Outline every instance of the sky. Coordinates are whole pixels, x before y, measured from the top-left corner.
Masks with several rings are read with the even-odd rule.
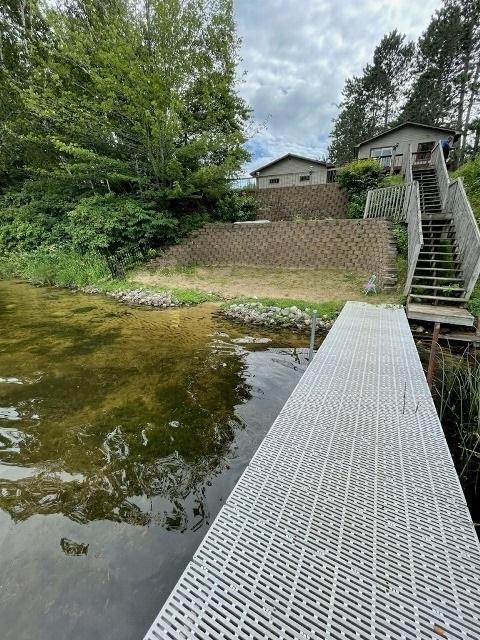
[[[288,152],[320,159],[326,156],[332,119],[336,115],[345,79],[360,73],[364,65],[371,61],[374,49],[384,34],[396,28],[413,41],[427,28],[430,17],[441,4],[441,0],[234,0],[238,33],[242,40],[239,91],[254,111],[254,121],[249,129],[248,148],[253,158],[245,167],[245,174]]]

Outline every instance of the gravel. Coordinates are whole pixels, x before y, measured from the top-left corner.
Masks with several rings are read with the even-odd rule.
[[[260,303],[251,302],[253,303],[245,303],[233,304],[227,307],[222,310],[223,315],[227,318],[249,324],[265,326],[276,328],[285,328],[303,331],[310,330],[312,322],[312,314],[314,310],[308,308],[303,311],[295,306],[284,308],[276,306],[267,306]],[[330,329],[335,321],[325,316],[317,317],[316,326],[319,329]]]

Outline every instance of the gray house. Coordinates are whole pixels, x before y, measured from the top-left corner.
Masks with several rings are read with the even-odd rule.
[[[314,184],[323,184],[327,183],[332,165],[327,162],[289,153],[253,171],[250,175],[256,179],[256,187],[261,189],[270,188],[275,188],[289,186],[306,186]]]
[[[456,133],[455,129],[433,126],[408,121],[361,142],[355,146],[355,157],[362,159],[371,157],[376,158],[387,169],[391,168],[400,170],[403,155],[407,153],[409,143],[417,161],[428,160],[430,156],[430,151],[438,141]]]

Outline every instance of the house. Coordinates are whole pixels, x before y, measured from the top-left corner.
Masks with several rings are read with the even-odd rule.
[[[355,146],[355,157],[359,159],[372,158],[377,158],[385,169],[401,170],[403,156],[407,153],[409,144],[416,161],[429,160],[430,152],[439,140],[448,138],[456,133],[454,129],[427,125],[408,121],[361,142]]]
[[[333,165],[323,161],[289,153],[257,169],[250,174],[256,179],[256,188],[273,188],[289,186],[306,186],[314,184],[324,184],[331,180]]]

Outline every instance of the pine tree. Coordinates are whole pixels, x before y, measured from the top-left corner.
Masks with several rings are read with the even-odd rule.
[[[435,13],[427,29],[419,40],[414,68],[414,81],[400,119],[417,121],[421,123],[452,126],[463,132],[459,160],[462,161],[466,152],[471,120],[478,117],[479,103],[480,59],[480,0],[445,0],[442,8]]]
[[[342,101],[339,106],[340,112],[335,120],[331,136],[332,141],[329,150],[329,157],[337,164],[342,164],[352,159],[354,146],[362,140],[378,133],[389,127],[393,119],[398,116],[403,97],[403,88],[409,72],[414,52],[414,44],[405,41],[405,37],[395,30],[383,37],[375,49],[372,64],[367,64],[359,78],[347,79],[342,96]]]

